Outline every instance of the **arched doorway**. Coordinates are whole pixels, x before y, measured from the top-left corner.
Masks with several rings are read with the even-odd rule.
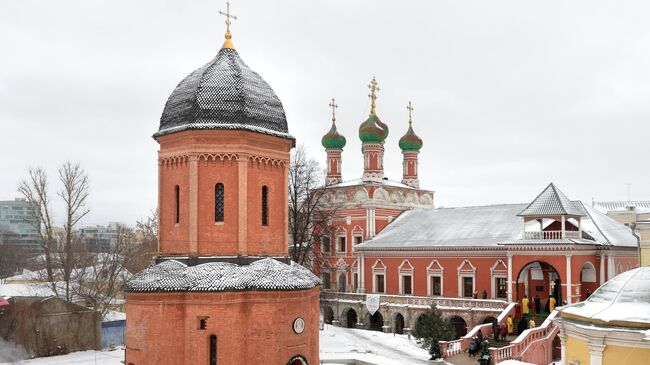
[[[598,288],[597,275],[594,265],[588,261],[583,264],[580,274],[581,294],[581,301],[585,300]]]
[[[489,324],[493,323],[493,322],[496,318],[491,316],[487,316],[489,317],[484,318],[482,322],[482,324]]]
[[[561,341],[558,335],[556,335],[553,340],[552,347],[553,345],[552,354],[552,359],[555,361],[560,360],[562,356],[561,355]]]
[[[368,329],[378,331],[382,331],[382,326],[383,328],[384,322],[383,317],[379,311],[378,311],[371,315],[368,314]]]
[[[344,274],[340,274],[338,278],[338,291],[341,292],[345,292],[346,290],[346,275]]]
[[[395,333],[399,334],[403,334],[404,326],[404,318],[402,314],[398,313],[397,313],[395,317],[395,330],[394,328]]]
[[[346,315],[346,327],[349,328],[356,328],[356,325],[358,321],[358,317],[356,312],[355,310],[350,308],[347,312]]]
[[[334,313],[331,307],[327,306],[324,306],[323,309],[323,322],[327,324],[332,324],[332,322],[334,318]]]
[[[456,336],[455,334],[455,339],[457,339],[467,334],[467,325],[465,321],[462,317],[458,316],[454,316],[450,318],[450,322],[455,329]]]
[[[543,261],[533,261],[525,265],[518,273],[516,283],[516,295],[517,301],[521,303],[521,299],[525,296],[529,298],[529,306],[532,308],[534,304],[536,313],[549,313],[549,299],[551,296],[555,298],[558,305],[562,302],[562,289],[560,276],[558,271],[551,265]]]

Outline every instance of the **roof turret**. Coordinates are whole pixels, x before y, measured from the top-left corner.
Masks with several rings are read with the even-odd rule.
[[[332,109],[332,125],[330,131],[323,136],[321,142],[324,148],[329,149],[342,150],[346,143],[345,137],[337,132],[336,124],[335,109],[339,107],[336,103],[333,97],[329,105]]]
[[[376,79],[374,77],[368,86],[371,92],[369,96],[371,100],[371,110],[368,119],[361,124],[359,128],[359,137],[362,143],[383,143],[387,137],[389,132],[388,126],[380,120],[376,114],[376,98],[377,100],[376,92],[380,90],[377,85]]]
[[[419,152],[423,145],[423,142],[421,138],[414,133],[412,126],[412,113],[413,109],[410,100],[407,108],[409,111],[409,127],[406,133],[399,141],[399,145],[400,149],[404,152],[408,151],[412,151]]]

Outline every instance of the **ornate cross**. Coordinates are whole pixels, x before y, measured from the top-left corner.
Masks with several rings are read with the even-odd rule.
[[[227,6],[227,9],[225,13],[221,11],[219,11],[219,14],[225,16],[226,18],[225,24],[227,25],[227,32],[230,32],[230,26],[231,22],[230,20],[231,18],[235,20],[237,20],[237,17],[233,15],[230,14],[230,8],[229,10],[230,5],[229,2],[226,2]]]
[[[409,115],[409,125],[413,124],[412,123],[412,113],[414,109],[412,106],[411,100],[410,102],[409,100],[407,108]]]
[[[332,109],[332,121],[335,122],[335,111],[338,106],[336,103],[334,98],[332,98],[331,103],[330,101],[329,105]]]
[[[375,77],[373,75],[373,78],[368,87],[370,89],[370,93],[368,96],[370,97],[371,101],[371,115],[375,115],[376,113],[376,101],[377,97],[376,92],[380,90],[376,81]]]

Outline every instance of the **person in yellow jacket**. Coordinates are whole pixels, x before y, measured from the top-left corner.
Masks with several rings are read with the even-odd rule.
[[[525,316],[527,316],[529,312],[529,300],[526,295],[524,297],[521,302],[522,302],[522,314]]]
[[[528,328],[531,329],[535,328],[536,327],[536,323],[534,317],[531,317],[530,321],[529,319],[529,324]]]
[[[549,309],[551,313],[554,311],[556,303],[556,300],[552,295],[549,299]]]
[[[507,319],[507,330],[509,335],[513,334],[513,321],[511,316],[509,315]]]

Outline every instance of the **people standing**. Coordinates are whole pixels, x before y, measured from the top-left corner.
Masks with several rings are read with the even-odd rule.
[[[531,329],[536,327],[535,317],[531,317],[531,319],[530,319],[528,324],[528,328]]]
[[[513,334],[513,320],[510,314],[507,319],[507,325],[508,333],[509,335]]]
[[[521,301],[522,303],[522,312],[523,316],[527,316],[529,313],[529,300],[526,295],[525,295]]]
[[[478,292],[475,290],[473,293],[473,299],[478,299]]]
[[[549,308],[551,314],[554,311],[556,303],[556,300],[552,295],[549,299]]]
[[[538,294],[536,294],[534,299],[534,303],[536,311],[535,313],[538,313],[542,311],[541,299],[540,298]]]
[[[502,341],[504,341],[506,340],[507,332],[508,331],[507,326],[505,322],[502,322],[499,327],[500,337]]]
[[[487,299],[487,291],[484,289],[482,292],[482,299]]]
[[[519,335],[525,331],[528,327],[528,322],[526,318],[525,317],[521,317],[521,318],[519,321],[517,326],[518,334]]]
[[[499,338],[499,324],[496,318],[494,318],[492,322],[492,327],[494,338],[497,342]]]

